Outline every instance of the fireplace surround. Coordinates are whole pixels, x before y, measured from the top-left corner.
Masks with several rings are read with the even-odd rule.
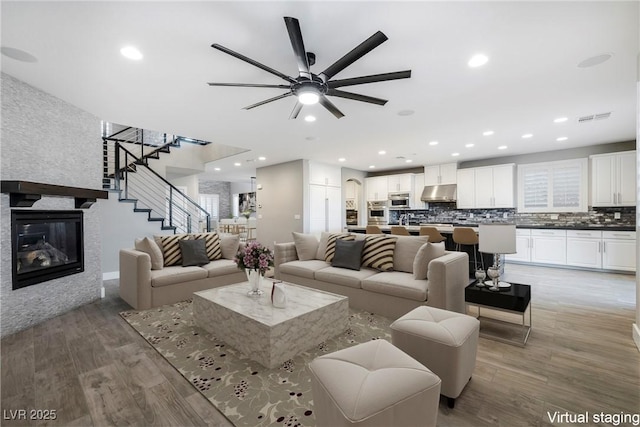
[[[34,210],[11,210],[12,250],[12,290],[17,289],[84,271],[83,222],[83,212],[78,210],[69,211],[55,210],[46,211]]]

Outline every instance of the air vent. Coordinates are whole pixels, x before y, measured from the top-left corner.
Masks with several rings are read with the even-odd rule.
[[[590,121],[597,120],[601,120],[609,118],[611,114],[611,112],[605,112],[607,113],[602,113],[584,116],[578,118],[578,123],[588,122]]]

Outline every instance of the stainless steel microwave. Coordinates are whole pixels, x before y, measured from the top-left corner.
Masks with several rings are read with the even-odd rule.
[[[409,193],[389,193],[389,208],[411,208],[411,198]]]

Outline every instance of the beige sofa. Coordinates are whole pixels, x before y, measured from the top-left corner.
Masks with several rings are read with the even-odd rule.
[[[275,275],[278,279],[342,295],[349,297],[349,306],[379,314],[391,319],[396,319],[419,306],[426,305],[461,313],[465,313],[464,290],[468,282],[468,253],[446,251],[442,243],[425,245],[428,240],[428,236],[392,236],[397,238],[393,256],[393,271],[382,272],[372,268],[363,267],[358,270],[335,267],[324,259],[329,233],[323,233],[317,244],[317,248],[313,257],[314,247],[313,239],[306,235],[294,233],[295,242],[281,243],[275,245]],[[425,279],[415,277],[413,269],[426,270]],[[420,262],[424,257],[425,248],[430,253],[423,266]],[[355,240],[366,239],[368,235],[354,234]],[[416,262],[416,257],[421,247],[420,256]]]
[[[235,255],[241,247],[239,236],[220,234],[222,258],[201,266],[190,266],[184,267],[180,265],[164,266],[161,261],[153,259],[157,254],[140,244],[140,239],[136,240],[136,245],[140,249],[121,249],[119,254],[120,270],[119,288],[121,298],[138,311],[173,303],[191,298],[193,292],[245,281],[247,280],[245,272],[239,269],[233,259]]]

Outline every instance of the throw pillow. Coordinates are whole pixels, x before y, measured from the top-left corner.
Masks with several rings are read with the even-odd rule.
[[[217,233],[213,232],[206,233],[200,233],[192,235],[196,239],[203,239],[205,242],[206,252],[209,260],[213,261],[222,258],[222,250],[221,246],[220,239]]]
[[[326,262],[331,263],[333,259],[335,252],[336,241],[339,239],[350,241],[355,240],[355,236],[348,234],[340,233],[338,234],[330,234],[327,239],[327,244],[324,258]]]
[[[362,256],[362,265],[365,267],[373,268],[380,271],[392,271],[394,264],[394,254],[397,238],[393,237],[389,237],[382,235],[370,235],[365,238],[365,243]]]
[[[398,240],[396,244],[394,255],[394,270],[401,271],[409,273],[413,273],[413,262],[418,251],[424,244],[428,242],[428,236],[398,236]]]
[[[421,246],[416,255],[413,264],[413,273],[414,279],[419,280],[427,279],[428,269],[429,263],[434,259],[444,255],[445,251],[444,242],[439,243],[427,243]]]
[[[191,238],[191,235],[187,234],[178,234],[174,235],[170,235],[154,236],[162,250],[164,262],[164,267],[182,264],[182,258],[179,243],[180,240],[187,240]]]
[[[319,243],[317,239],[314,235],[295,232],[292,232],[293,237],[298,259],[302,261],[311,260],[315,259],[317,252]]]
[[[163,268],[163,256],[162,251],[154,239],[151,239],[147,237],[143,237],[145,238],[135,240],[135,249],[146,253],[150,256],[151,262],[151,270],[159,270]]]
[[[220,238],[221,242],[221,246],[222,258],[233,260],[238,251],[240,244],[240,235],[221,235]]]
[[[209,258],[207,252],[205,239],[197,239],[193,240],[179,240],[179,244],[182,257],[182,267],[191,266],[201,266],[209,263]]]
[[[334,267],[340,267],[355,270],[360,270],[363,249],[365,242],[364,240],[356,241],[349,241],[342,239],[337,239],[335,245],[335,253],[330,265]]]

